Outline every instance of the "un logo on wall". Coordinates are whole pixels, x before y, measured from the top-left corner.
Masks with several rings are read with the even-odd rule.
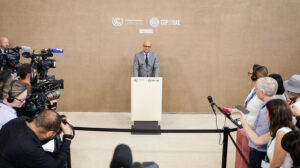
[[[115,17],[116,18],[112,18],[112,22],[113,26],[117,27],[121,27],[122,26],[124,22],[123,18]]]
[[[157,17],[153,17],[149,20],[151,21],[149,22],[151,26],[155,28],[158,27],[160,22],[158,18]]]

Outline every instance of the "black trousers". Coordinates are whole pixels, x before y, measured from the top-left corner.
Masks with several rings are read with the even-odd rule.
[[[266,152],[261,152],[254,149],[251,149],[249,156],[249,157],[251,168],[261,168],[261,163],[263,159],[264,161],[266,154]]]

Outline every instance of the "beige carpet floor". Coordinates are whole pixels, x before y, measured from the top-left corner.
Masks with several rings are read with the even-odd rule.
[[[128,133],[94,132],[84,131],[76,131],[76,136],[72,143],[71,150],[72,168],[108,168],[113,155],[114,148],[121,143],[129,145],[132,151],[134,161],[154,161],[162,168],[217,168],[221,167],[222,157],[222,145],[219,145],[219,134],[214,133],[190,134],[172,134],[170,133],[158,135],[132,135]],[[131,124],[130,117],[130,113],[126,112],[65,112],[64,114],[69,118],[74,126],[89,127],[112,128],[130,128]],[[162,129],[216,129],[215,117],[211,114],[202,114],[192,113],[188,114],[176,113],[164,113],[160,124]],[[228,168],[233,168],[235,159],[235,147],[229,139],[227,165]],[[218,124],[219,128],[223,128],[224,120],[223,115],[218,115]],[[227,120],[226,125],[234,129],[234,126]],[[235,138],[236,134],[235,132],[231,134]],[[222,135],[221,140],[224,139]]]

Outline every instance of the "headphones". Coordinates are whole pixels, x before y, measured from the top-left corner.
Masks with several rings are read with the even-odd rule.
[[[251,79],[252,81],[256,81],[258,78],[256,72],[260,69],[264,67],[265,66],[258,65],[257,67],[253,69],[253,74],[252,72]]]
[[[24,92],[27,88],[28,87],[23,88],[25,89],[21,91],[18,95],[14,96],[12,96],[12,91],[14,84],[19,80],[13,80],[10,84],[8,92],[8,96],[7,101],[8,103],[12,103],[14,101],[15,97],[19,95]],[[25,83],[24,85],[26,85]]]
[[[12,88],[14,84],[17,80],[13,80],[10,84],[8,92],[8,96],[7,101],[8,103],[12,103],[13,102],[15,97],[12,96]]]

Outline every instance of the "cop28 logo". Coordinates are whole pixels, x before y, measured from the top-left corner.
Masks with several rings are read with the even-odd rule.
[[[159,26],[160,21],[157,17],[153,17],[149,20],[151,21],[149,22],[151,26],[155,28]]]
[[[112,24],[116,27],[121,27],[122,26],[124,22],[123,18],[115,17],[116,18],[112,18]]]

